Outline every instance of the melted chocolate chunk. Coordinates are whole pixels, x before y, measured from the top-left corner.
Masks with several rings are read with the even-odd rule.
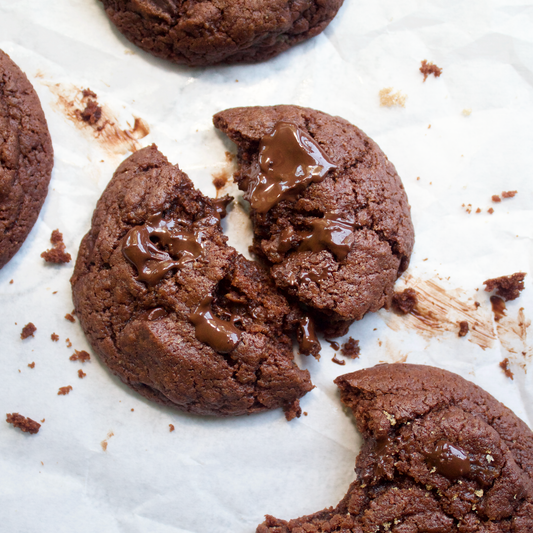
[[[298,338],[300,351],[305,354],[308,354],[312,352],[314,347],[319,343],[318,338],[317,338],[313,321],[310,317],[306,316],[299,320],[299,331]]]
[[[438,441],[433,452],[426,454],[426,459],[429,465],[435,468],[438,473],[450,479],[455,479],[468,475],[471,471],[471,464],[466,452],[446,441]]]
[[[259,151],[259,162],[252,175],[246,197],[249,201],[252,208],[261,213],[265,213],[282,200],[292,199],[307,186],[313,182],[321,182],[329,171],[336,168],[313,138],[292,123],[280,121],[275,125],[271,134],[265,136],[261,139]]]
[[[213,296],[206,296],[198,306],[193,314],[188,317],[195,327],[196,338],[212,347],[216,351],[222,353],[228,353],[232,351],[240,341],[242,332],[234,326],[234,322],[239,318],[232,314],[230,321],[225,321],[215,316],[212,309],[211,304],[213,300]]]
[[[185,264],[194,260],[202,254],[202,241],[204,233],[200,230],[193,233],[176,229],[174,220],[163,220],[163,214],[159,213],[148,218],[144,225],[135,227],[130,230],[123,242],[122,250],[125,258],[136,267],[138,274],[137,279],[152,287],[158,283],[168,271],[174,268],[180,268]],[[159,249],[158,244],[167,248],[169,252]],[[172,258],[180,256],[177,260]]]
[[[354,227],[353,222],[342,219],[340,214],[334,213],[328,213],[322,218],[317,218],[311,222],[313,229],[310,233],[302,233],[303,239],[297,251],[305,251],[318,252],[324,249],[329,249],[336,257],[339,261],[343,261],[351,250],[354,238]]]
[[[227,206],[232,202],[234,198],[228,195],[226,195],[223,197],[211,200],[216,210],[219,219],[225,218],[227,214]]]

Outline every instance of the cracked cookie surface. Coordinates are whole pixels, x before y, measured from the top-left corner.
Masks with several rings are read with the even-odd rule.
[[[136,152],[120,165],[96,206],[91,229],[82,241],[71,283],[77,315],[91,344],[102,360],[122,381],[147,398],[191,413],[220,416],[246,414],[283,407],[288,418],[299,415],[298,399],[313,388],[308,372],[299,369],[294,362],[291,337],[302,318],[300,311],[280,294],[261,267],[245,258],[227,244],[220,225],[221,206],[195,189],[189,178],[152,146]],[[320,345],[314,344],[307,353],[317,354]]]
[[[343,0],[101,0],[108,16],[118,29],[133,43],[151,54],[174,62],[191,66],[201,66],[221,63],[258,62],[266,60],[323,31],[341,7]]]
[[[46,198],[53,165],[53,149],[46,121],[37,94],[25,75],[9,57],[0,50],[0,269],[10,260],[20,248],[36,221],[42,206]]]
[[[304,138],[304,144],[314,143],[314,152],[320,151],[327,171],[320,181],[316,178],[287,197],[283,197],[269,209],[250,209],[254,228],[254,252],[267,262],[277,286],[313,310],[319,327],[329,336],[344,334],[352,321],[361,319],[367,312],[390,307],[395,280],[408,266],[414,242],[414,234],[407,197],[400,179],[394,167],[375,143],[359,129],[344,119],[306,108],[279,105],[271,107],[234,108],[215,114],[214,125],[237,144],[240,169],[234,177],[248,199],[262,163],[259,156],[266,148],[265,140],[275,136],[279,124],[293,124]],[[346,249],[344,254],[338,246],[342,239]]]
[[[312,515],[289,521],[280,520],[270,516],[257,528],[257,533],[371,533],[388,531],[395,533],[526,533],[533,531],[533,433],[517,416],[481,388],[453,373],[423,365],[394,364],[378,366],[338,377],[335,382],[340,388],[342,401],[353,411],[358,428],[365,440],[356,462],[357,480],[352,483],[346,495],[336,508],[329,508]]]

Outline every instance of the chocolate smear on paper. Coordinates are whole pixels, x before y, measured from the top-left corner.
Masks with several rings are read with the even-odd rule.
[[[116,113],[106,104],[99,104],[95,98],[94,93],[88,89],[82,89],[71,84],[64,84],[43,82],[57,98],[55,106],[61,113],[81,130],[97,141],[107,151],[118,154],[137,151],[141,146],[139,140],[147,136],[150,131],[149,125],[142,118],[132,117],[133,126],[128,121],[125,127],[119,123]]]

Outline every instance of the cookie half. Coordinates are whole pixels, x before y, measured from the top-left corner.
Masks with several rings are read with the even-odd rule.
[[[20,248],[36,221],[47,194],[53,166],[53,149],[45,117],[36,93],[26,76],[8,56],[0,50],[0,269],[10,260]]]
[[[294,362],[291,335],[305,323],[305,317],[279,293],[262,268],[246,259],[226,243],[220,224],[227,200],[211,200],[195,189],[189,178],[152,146],[136,152],[120,165],[96,206],[91,229],[82,242],[71,282],[77,316],[91,344],[102,360],[122,381],[147,398],[192,413],[221,416],[246,414],[283,407],[288,418],[299,415],[298,399],[313,388],[308,372],[298,368]],[[320,344],[311,342],[303,351],[317,355]]]
[[[367,312],[390,307],[395,280],[408,266],[414,242],[414,233],[407,197],[401,181],[394,167],[376,144],[359,129],[340,117],[333,117],[319,111],[295,106],[231,108],[214,115],[214,125],[238,145],[239,172],[234,177],[250,203],[254,232],[254,252],[266,261],[277,286],[313,310],[318,319],[317,324],[329,335],[343,335],[352,321],[361,319]]]
[[[393,364],[378,366],[338,377],[335,381],[340,388],[342,402],[352,409],[358,428],[366,440],[356,461],[357,478],[337,507],[291,521],[278,520],[270,516],[257,529],[257,533],[334,533],[371,533],[388,531],[395,533],[523,533],[533,531],[533,433],[517,416],[481,388],[453,373],[423,365]]]
[[[343,0],[303,0],[296,2],[289,0],[134,0],[101,0],[108,16],[121,33],[133,43],[153,55],[181,64],[192,66],[203,66],[221,63],[258,62],[266,60],[323,31],[341,7]]]

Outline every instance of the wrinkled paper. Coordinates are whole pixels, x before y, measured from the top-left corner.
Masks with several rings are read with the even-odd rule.
[[[36,225],[17,255],[0,272],[1,366],[0,413],[18,412],[43,423],[38,435],[27,435],[0,422],[0,522],[5,532],[251,533],[267,513],[288,520],[338,503],[355,475],[352,467],[362,441],[349,414],[341,407],[334,377],[382,362],[426,363],[451,370],[485,388],[533,426],[532,334],[530,323],[533,313],[531,148],[533,144],[533,4],[506,0],[461,2],[370,0],[347,1],[326,32],[264,64],[193,69],[169,64],[140,51],[113,28],[97,0],[0,0],[0,46],[26,73],[40,97],[54,143],[55,165],[48,196]],[[408,272],[398,281],[398,288],[413,287],[419,292],[421,309],[435,320],[429,324],[411,315],[404,317],[382,310],[353,325],[348,335],[360,341],[361,356],[340,366],[331,361],[335,352],[324,340],[320,362],[297,355],[298,364],[310,370],[315,388],[300,401],[307,415],[288,423],[280,411],[224,420],[189,415],[145,401],[113,377],[94,355],[87,364],[68,360],[74,349],[91,351],[79,325],[63,318],[73,310],[69,280],[74,265],[46,265],[39,254],[50,247],[50,233],[57,228],[63,232],[67,249],[75,258],[81,238],[88,231],[95,204],[119,163],[137,148],[155,143],[171,162],[178,163],[204,193],[214,196],[213,177],[232,173],[226,152],[236,153],[236,147],[212,127],[211,115],[228,107],[281,103],[303,105],[344,117],[360,127],[380,145],[402,177],[412,208],[417,241]],[[520,271],[527,272],[525,292],[507,306],[507,316],[495,323],[483,280]],[[82,88],[93,90],[114,128],[107,137],[73,119]],[[246,255],[252,234],[240,193],[224,225],[231,244]],[[424,79],[418,68],[425,58],[443,69],[441,77]],[[20,340],[21,328],[30,321],[38,327],[33,338]],[[457,336],[461,319],[477,326],[465,338]],[[379,104],[382,89],[402,104],[389,107]],[[516,196],[494,204],[492,195],[517,190]],[[498,364],[507,357],[515,380],[508,379]],[[57,394],[59,387],[71,385],[73,389],[66,397]]]

